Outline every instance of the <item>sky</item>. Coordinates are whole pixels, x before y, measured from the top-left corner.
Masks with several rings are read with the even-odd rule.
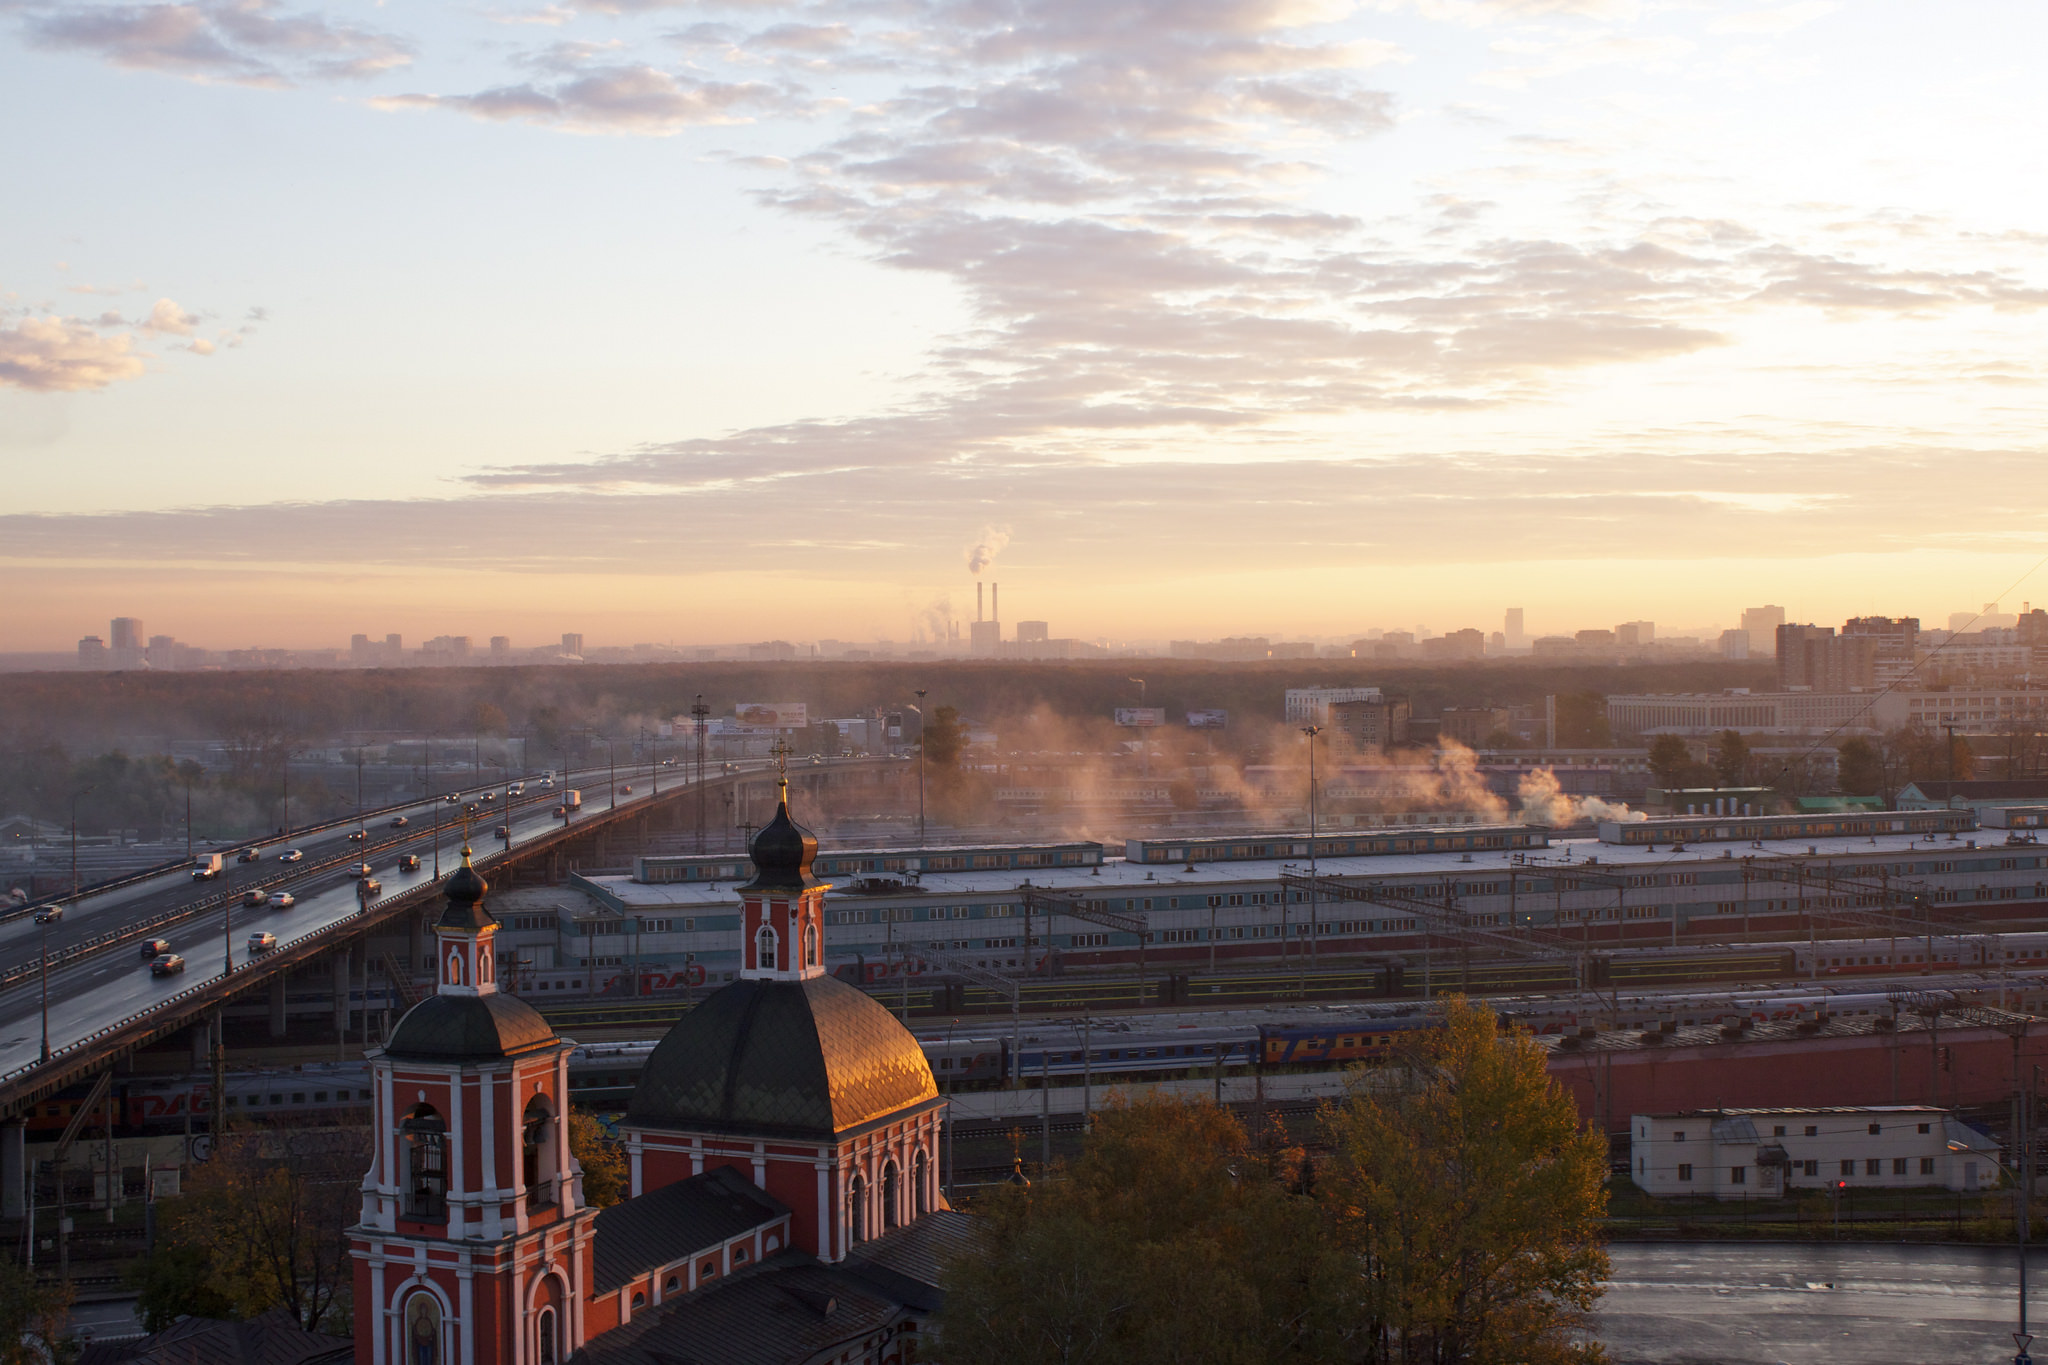
[[[210,647],[336,645],[353,633],[510,635],[519,646],[582,630],[590,642],[912,638],[943,618],[972,619],[976,577],[1003,584],[1005,614],[1079,637],[1343,636],[1370,628],[1493,629],[1519,604],[1533,633],[1652,618],[1661,629],[1734,625],[1742,607],[1770,601],[1801,621],[2048,603],[2042,439],[2048,310],[2048,89],[2033,70],[2048,11],[2025,3],[1640,0],[477,0],[472,5],[300,0],[0,4],[0,650],[64,649],[117,614]]]

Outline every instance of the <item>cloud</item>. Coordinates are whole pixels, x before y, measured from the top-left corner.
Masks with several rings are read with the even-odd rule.
[[[192,79],[279,86],[309,81],[360,78],[408,64],[412,58],[411,46],[396,37],[302,13],[287,13],[270,0],[200,0],[196,3],[138,4],[89,4],[27,9],[26,37],[36,47],[92,53],[118,66],[163,72]]]
[[[105,336],[77,319],[24,317],[10,323],[0,317],[0,385],[43,393],[94,390],[144,373],[144,360],[134,352],[130,335]]]
[[[690,127],[745,122],[760,111],[786,109],[790,103],[785,93],[763,84],[706,82],[643,65],[594,67],[562,79],[502,86],[467,95],[404,94],[371,101],[382,109],[444,109],[497,121],[516,120],[553,125],[579,132],[668,135]]]
[[[151,333],[178,336],[191,336],[201,320],[198,316],[187,312],[169,298],[163,298],[156,302],[147,318],[139,324],[143,330]]]

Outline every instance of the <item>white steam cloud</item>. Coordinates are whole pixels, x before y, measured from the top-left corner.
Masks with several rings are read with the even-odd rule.
[[[1011,532],[1008,526],[989,525],[982,528],[976,542],[968,552],[968,572],[980,573],[989,567],[1011,539]]]

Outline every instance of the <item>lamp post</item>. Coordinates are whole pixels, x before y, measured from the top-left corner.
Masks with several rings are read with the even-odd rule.
[[[41,985],[41,1037],[40,1060],[47,1063],[51,1055],[50,1040],[48,974],[49,959],[48,948],[48,920],[41,925],[42,944],[40,965]]]
[[[2018,1255],[2018,1330],[2013,1334],[2016,1347],[2015,1365],[2032,1365],[2028,1347],[2033,1339],[2027,1329],[2027,1241],[2029,1206],[2026,1174],[2030,1165],[2031,1134],[2022,1129],[2015,1132],[2015,1145],[2020,1147],[2021,1174],[2016,1174],[2002,1162],[1961,1142],[1950,1140],[1945,1145],[1950,1152],[1982,1156],[2015,1182],[2018,1188],[2018,1210],[2016,1248]],[[2026,1096],[2022,1094],[2016,1101],[2016,1107],[2023,1124],[2027,1118],[2029,1107]]]
[[[697,793],[697,826],[696,851],[701,857],[706,851],[706,830],[707,796],[705,784],[706,733],[709,710],[701,694],[696,694],[689,713],[693,719],[695,731],[695,757]]]
[[[919,703],[911,707],[920,716],[919,736],[919,848],[927,847],[926,802],[926,719],[922,704],[929,689],[921,688],[914,691]]]
[[[89,785],[74,792],[69,799],[70,815],[71,871],[71,895],[75,899],[79,891],[78,848],[77,808],[79,799],[95,790],[95,786]]]
[[[1316,739],[1320,732],[1320,726],[1311,724],[1301,728],[1308,741],[1310,838],[1309,843],[1310,882],[1310,913],[1309,922],[1310,954],[1304,967],[1303,984],[1305,996],[1307,966],[1314,966],[1318,957],[1319,913],[1319,888],[1316,868],[1318,824],[1318,793],[1315,772]]]

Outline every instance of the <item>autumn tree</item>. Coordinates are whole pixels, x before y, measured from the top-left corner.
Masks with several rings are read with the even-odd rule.
[[[1606,713],[1606,697],[1592,690],[1558,695],[1555,700],[1556,733],[1558,745],[1565,747],[1604,748],[1612,743],[1610,726]]]
[[[1547,1075],[1544,1051],[1525,1035],[1501,1039],[1493,1015],[1458,998],[1446,1002],[1443,1028],[1420,1032],[1404,1065],[1406,1084],[1355,1088],[1345,1100],[1322,1111],[1323,1128],[1334,1153],[1320,1180],[1333,1237],[1358,1266],[1354,1295],[1361,1332],[1353,1359],[1387,1365],[1511,1361],[1534,1365],[1598,1359],[1598,1347],[1585,1345],[1586,1324],[1608,1266],[1601,1240],[1607,1153],[1603,1136],[1582,1125],[1570,1097]]]
[[[1746,784],[1750,775],[1751,755],[1747,743],[1739,732],[1725,729],[1715,740],[1712,763],[1718,785],[1725,787],[1738,787]]]
[[[67,1365],[79,1356],[79,1347],[65,1338],[73,1295],[69,1286],[42,1284],[34,1273],[5,1258],[0,1258],[0,1365]]]
[[[1650,745],[1647,762],[1650,772],[1659,788],[1671,790],[1684,786],[1687,773],[1694,763],[1690,750],[1683,738],[1676,735],[1658,735]]]
[[[569,1139],[571,1155],[581,1166],[583,1200],[588,1206],[601,1209],[616,1204],[626,1197],[628,1183],[625,1153],[621,1144],[594,1115],[584,1110],[572,1108],[569,1113]]]
[[[307,1329],[341,1326],[348,1307],[351,1265],[345,1233],[360,1211],[360,1182],[371,1156],[368,1129],[263,1129],[222,1135],[209,1159],[194,1169],[183,1195],[164,1210],[164,1257],[198,1257],[205,1267],[203,1283],[182,1282],[210,1307],[225,1305],[229,1317],[248,1318],[281,1304]],[[167,1301],[182,1281],[178,1264],[158,1266],[155,1280]]]
[[[1344,1261],[1321,1231],[1319,1210],[1304,1190],[1302,1154],[1280,1142],[1257,1148],[1232,1113],[1207,1102],[1154,1098],[1102,1110],[1083,1156],[1029,1188],[1001,1187],[979,1210],[974,1248],[946,1271],[947,1296],[938,1327],[948,1365],[1145,1365],[1200,1361],[1208,1365],[1342,1361],[1349,1275]]]
[[[1843,794],[1865,796],[1882,796],[1888,806],[1892,795],[1887,789],[1885,766],[1877,748],[1867,739],[1856,737],[1843,742],[1837,749],[1837,787]]]

